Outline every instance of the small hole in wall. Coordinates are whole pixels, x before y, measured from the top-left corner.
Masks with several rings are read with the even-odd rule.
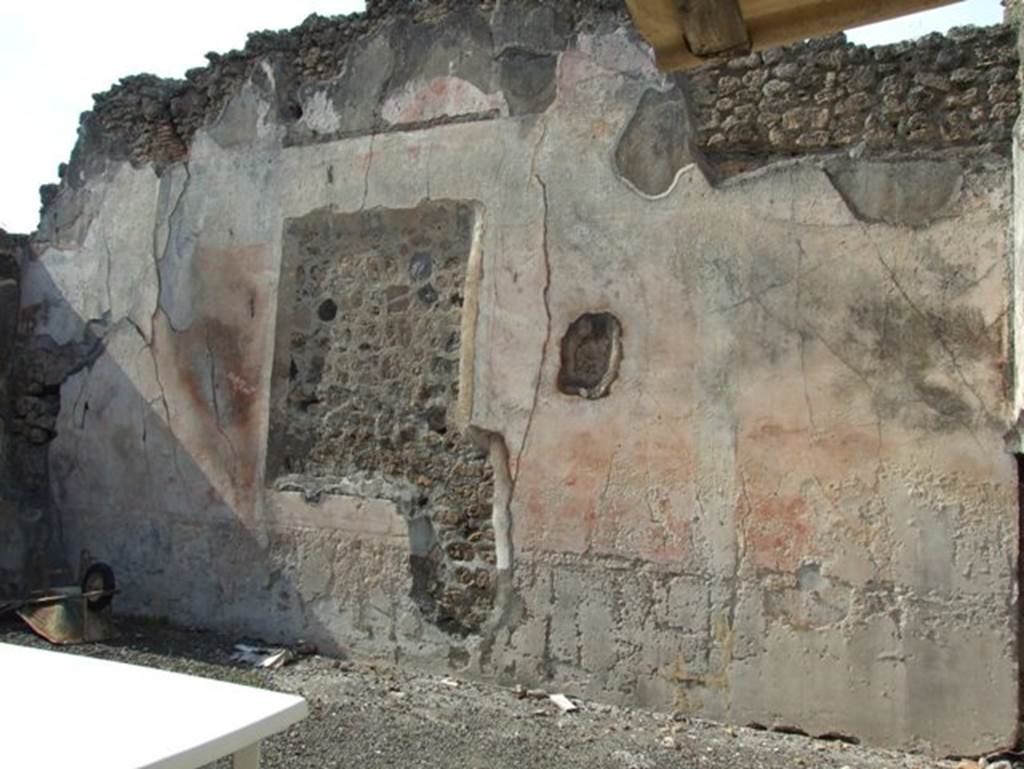
[[[434,305],[438,300],[438,294],[432,285],[428,283],[418,290],[417,295],[422,302],[427,305]]]
[[[318,316],[322,321],[327,322],[331,321],[337,316],[338,308],[336,303],[331,299],[325,299],[318,307],[317,312]]]
[[[561,341],[561,362],[557,383],[560,392],[589,399],[601,398],[609,393],[611,385],[617,377],[622,354],[621,344],[622,328],[618,319],[612,313],[585,313],[571,323]]]

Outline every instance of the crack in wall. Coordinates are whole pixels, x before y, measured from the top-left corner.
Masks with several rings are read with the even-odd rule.
[[[812,444],[813,442],[813,435],[817,434],[817,427],[815,423],[813,409],[808,386],[806,366],[806,341],[802,328],[804,324],[801,305],[802,293],[802,284],[801,280],[803,260],[806,255],[801,241],[797,239],[797,265],[795,283],[795,308],[796,320],[798,327],[797,332],[803,393],[807,411],[809,424],[812,432]]]
[[[107,304],[107,313],[111,318],[113,314],[113,303],[111,285],[112,254],[105,227],[104,227],[101,234],[101,238],[104,248],[106,257],[105,262],[105,288]]]
[[[805,342],[804,331],[815,339],[838,361],[856,376],[873,395],[878,387],[867,375],[842,355],[834,347],[815,327],[800,317],[803,327],[794,327],[772,312],[762,300],[762,296],[769,291],[787,284],[795,279],[799,288],[801,279],[818,269],[821,264],[802,272],[798,269],[798,273],[795,277],[775,286],[771,286],[761,292],[751,293],[735,306],[751,301],[772,320],[788,331],[797,335],[801,346],[801,366],[806,387],[806,375],[803,371],[803,347]],[[875,470],[875,480],[874,487],[876,494],[880,487],[883,464],[881,457],[883,443],[882,418],[877,409],[872,408],[877,438],[876,452],[878,459]],[[706,260],[709,265],[720,275],[727,285],[735,284],[735,277],[731,274],[716,260]],[[805,253],[802,248],[802,243],[798,241],[798,246],[801,250],[799,255],[801,267]],[[927,407],[935,408],[922,399],[914,399]]]
[[[358,211],[364,211],[368,197],[368,190],[369,180],[374,153],[374,146],[376,134],[372,132],[369,137],[369,142],[367,158],[364,174],[362,199]]]
[[[906,290],[899,281],[893,269],[886,261],[877,245],[869,234],[865,233],[868,241],[872,246],[877,260],[884,269],[893,285],[906,303],[928,326],[935,340],[947,355],[954,370],[964,386],[978,402],[978,406],[987,420],[991,420],[992,416],[988,410],[983,399],[968,379],[961,368],[957,356],[929,314],[924,312],[911,298]],[[978,436],[974,425],[965,421],[963,425],[971,434],[978,446],[983,448],[983,444]],[[934,406],[921,399],[921,402],[934,408]]]
[[[160,267],[163,259],[169,251],[175,221],[180,215],[181,206],[191,181],[191,175],[187,160],[181,164],[185,174],[185,179],[166,219],[167,235],[161,250],[159,239],[159,232],[162,220],[159,216],[154,223],[153,234],[153,255],[154,277],[156,284],[156,298],[150,320],[150,334],[148,338],[143,330],[132,318],[128,320],[139,334],[148,350],[153,370],[154,381],[159,391],[159,400],[163,408],[166,427],[172,439],[172,455],[178,478],[184,480],[178,454],[180,442],[174,431],[169,403],[161,374],[157,351],[155,347],[159,316],[163,311],[161,304],[163,297],[163,281]]]
[[[144,402],[149,406],[158,401],[161,405],[164,412],[165,423],[168,431],[172,438],[171,445],[172,455],[178,478],[184,481],[185,477],[182,471],[178,454],[180,442],[174,432],[169,405],[157,360],[157,354],[154,349],[155,339],[155,332],[152,340],[148,340],[140,326],[130,317],[124,318],[128,323],[138,334],[142,340],[144,349],[148,350],[153,372],[154,381],[159,391],[159,395],[155,398]]]
[[[155,336],[155,332],[158,316],[163,310],[164,292],[163,277],[161,271],[161,264],[171,250],[171,242],[176,224],[180,225],[181,206],[191,183],[191,173],[187,160],[182,163],[185,176],[182,186],[166,218],[167,234],[161,250],[159,242],[159,231],[162,220],[158,217],[154,224],[153,239],[153,260],[157,293],[157,297],[151,319],[151,336]],[[169,176],[169,184],[174,178]]]
[[[867,374],[863,372],[837,352],[828,340],[823,337],[812,325],[808,324],[805,330],[825,347],[828,352],[853,373],[867,386],[869,390],[874,390],[874,386]],[[776,315],[761,299],[761,294],[751,294],[747,299],[754,302],[765,314],[769,318],[790,333],[799,334],[800,330]],[[734,276],[727,272],[717,260],[708,260],[708,264],[712,266],[727,283],[734,282]]]
[[[518,452],[515,457],[515,463],[513,467],[509,452],[509,447],[501,435],[491,436],[489,449],[491,462],[495,478],[495,495],[492,501],[492,520],[496,533],[496,540],[499,544],[507,536],[509,546],[507,556],[503,558],[500,544],[497,545],[497,558],[499,572],[503,566],[511,570],[513,563],[513,555],[511,549],[511,525],[510,510],[515,486],[524,461],[528,464],[528,475],[536,465],[536,461],[542,460],[540,445],[544,442],[541,436],[547,428],[546,419],[553,404],[558,399],[558,395],[547,395],[544,404],[541,404],[541,387],[546,385],[544,381],[545,371],[545,366],[554,364],[554,361],[549,361],[548,356],[553,353],[552,344],[553,323],[552,316],[552,301],[556,312],[560,311],[561,296],[558,291],[551,297],[552,278],[553,280],[551,257],[559,259],[562,255],[557,249],[559,242],[560,228],[559,209],[550,210],[549,206],[553,203],[560,206],[565,204],[562,193],[563,189],[556,185],[560,182],[552,177],[548,177],[554,187],[549,191],[546,182],[537,168],[538,162],[543,166],[543,157],[538,154],[546,149],[543,132],[534,149],[532,176],[522,181],[526,182],[520,186],[528,192],[533,202],[527,202],[530,212],[529,216],[535,230],[529,237],[528,245],[529,249],[524,256],[531,272],[531,277],[529,281],[532,284],[528,290],[527,304],[529,314],[525,319],[528,323],[533,322],[533,330],[522,335],[527,339],[532,339],[531,348],[528,352],[527,362],[535,358],[540,347],[540,360],[536,372],[536,380],[532,382],[534,372],[529,369],[520,373],[524,377],[515,396],[517,398],[516,407],[517,420],[525,420],[525,429],[519,441]],[[858,374],[860,380],[864,382],[871,390],[872,386],[864,372],[858,371],[832,350],[819,333],[813,329],[805,328],[805,324],[809,321],[803,316],[808,315],[812,323],[814,318],[821,317],[815,314],[816,307],[813,302],[818,298],[814,295],[815,281],[805,279],[803,269],[806,261],[802,244],[798,240],[797,245],[799,252],[797,259],[797,269],[795,274],[789,277],[782,283],[771,286],[754,296],[750,296],[743,299],[735,307],[748,302],[758,305],[765,313],[765,317],[771,317],[783,327],[788,329],[798,335],[800,372],[802,376],[803,394],[807,409],[807,416],[813,432],[817,430],[815,419],[814,407],[816,403],[819,407],[818,419],[822,421],[824,427],[829,420],[826,412],[821,411],[824,400],[816,400],[812,403],[812,385],[816,384],[815,380],[817,375],[817,383],[821,389],[821,397],[825,398],[824,385],[825,380],[821,375],[823,370],[828,374],[828,357],[816,351],[812,340],[817,337],[829,351],[849,368]],[[752,596],[754,588],[739,584],[740,571],[749,573],[756,568],[752,563],[746,563],[747,553],[747,542],[743,535],[742,527],[736,527],[735,539],[733,543],[728,543],[720,550],[727,552],[726,548],[734,547],[736,552],[735,561],[732,565],[731,581],[729,585],[732,595],[728,613],[728,629],[731,630],[734,621],[738,621],[741,627],[737,630],[737,634],[742,630],[745,613],[736,608],[738,603],[741,610],[746,608],[748,599]],[[163,288],[173,289],[168,269],[171,265],[166,260],[166,256],[173,251],[175,245],[174,240],[179,234],[183,238],[188,237],[191,233],[187,231],[174,230],[169,226],[183,214],[195,214],[191,209],[191,201],[187,204],[183,201],[185,190],[189,183],[188,170],[186,166],[185,185],[175,201],[168,219],[169,230],[167,234],[167,241],[164,247],[164,261],[161,262],[154,243],[154,260],[157,267],[158,294],[157,307],[154,311],[154,324],[160,311],[174,310],[169,300],[161,305],[160,299],[163,295]],[[217,427],[227,442],[231,442],[224,430],[224,424],[231,422],[232,407],[231,402],[223,389],[219,391],[217,386],[218,374],[224,376],[224,366],[231,362],[215,360],[214,352],[211,345],[211,339],[207,335],[206,342],[207,353],[209,357],[209,377],[212,405]],[[631,460],[622,459],[623,477],[619,479],[615,466],[616,458],[614,452],[609,460],[603,486],[599,498],[599,504],[603,507],[607,505],[607,498],[610,486],[616,486],[610,493],[614,496],[620,489],[627,490],[630,485],[634,483],[641,487],[645,486],[651,482],[650,477],[629,477],[629,468]],[[719,499],[720,494],[710,489],[710,484],[705,483],[703,487],[706,497],[701,497],[701,486],[697,485],[696,506],[701,512],[702,518],[707,519],[709,512],[714,519],[716,512],[724,519],[722,523],[724,529],[730,513],[728,506],[736,501],[735,488],[728,493],[732,498]],[[371,135],[368,142],[360,142],[361,147],[368,152],[365,158],[365,166],[362,170],[362,197],[360,205],[360,210],[364,209],[370,200],[368,196],[370,176],[374,162],[375,146],[375,136]],[[785,309],[781,309],[778,295],[771,296],[767,293],[778,287],[795,282],[796,295],[795,320],[790,319]],[[165,374],[168,378],[168,385],[171,389],[172,402],[176,402],[181,408],[185,408],[185,412],[177,411],[179,419],[184,419],[188,417],[186,406],[181,406],[182,401],[173,398],[180,398],[178,391],[178,382],[173,379],[177,374],[173,367],[175,366],[174,355],[165,355],[159,359],[165,367]],[[845,346],[845,340],[840,336],[836,340],[836,347],[839,353],[844,353],[851,357],[853,364],[866,366],[870,375],[876,376],[875,372],[871,370],[874,364],[859,357],[859,349],[850,348]],[[718,627],[725,627],[725,623],[712,615],[712,611],[719,612],[725,617],[726,612],[722,611],[721,604],[717,596],[715,597],[715,609],[709,608],[704,612],[707,623],[706,633],[710,638]],[[428,152],[425,159],[426,165],[426,181],[427,199],[431,194],[431,187],[432,167],[440,150],[440,145],[437,153],[431,154],[430,151],[434,145],[428,144]],[[550,648],[552,644],[552,621],[555,626],[554,648],[550,651],[558,652],[558,637],[557,628],[559,620],[556,613],[547,622],[545,646]],[[153,355],[153,364],[158,385],[160,389],[160,396],[169,425],[170,421],[170,413],[166,395],[163,388],[163,383],[159,381],[158,360]],[[541,298],[538,294],[540,288],[539,283],[542,278],[544,280],[543,291],[543,300],[544,310],[547,320],[547,327],[543,333],[538,327],[540,320],[540,309],[537,305]],[[144,318],[140,321],[143,328],[135,328],[143,340],[153,344],[156,337],[156,325],[144,333],[145,322]],[[582,665],[580,638],[581,629],[577,625],[576,630],[576,665]],[[842,331],[833,328],[827,321],[820,321],[822,333],[829,335],[835,334],[840,335]],[[171,341],[170,351],[174,353],[174,337],[168,337],[166,329],[160,328],[162,342]],[[750,490],[761,504],[760,492],[757,483],[752,483]],[[645,498],[643,498],[651,515],[651,521],[655,520],[655,511],[651,506],[652,499]],[[742,494],[749,506],[748,491],[741,472]],[[560,601],[565,602],[563,583],[558,581],[558,597]],[[107,281],[108,301],[109,304],[110,257],[108,245]],[[543,231],[539,234],[537,218],[542,205],[543,209],[542,222]],[[534,454],[527,458],[525,452],[529,447],[529,440],[534,440]],[[393,628],[396,623],[395,612],[395,605],[393,603],[390,609],[391,625]],[[385,614],[381,610],[371,605],[365,610],[370,614]],[[724,555],[721,566],[725,571],[725,579],[731,579],[728,575],[729,567]],[[378,204],[385,201],[380,196],[382,190],[378,188],[375,192],[374,202]],[[378,183],[386,175],[379,161],[377,161],[378,169]],[[798,399],[793,414],[799,423],[800,411],[801,411]],[[792,340],[782,339],[790,355],[792,354]],[[779,330],[770,327],[766,336],[780,336]],[[652,666],[649,671],[653,675],[664,675],[664,669],[659,670]],[[752,535],[750,541],[751,554],[756,553],[756,542]],[[533,435],[533,427],[534,419],[538,420],[537,430],[542,434]],[[242,439],[235,430],[231,430],[231,435],[236,437],[241,446]],[[537,335],[545,334],[542,345],[537,345]],[[782,318],[775,317],[767,308],[772,307]],[[525,499],[527,491],[533,491],[528,485],[521,493]],[[651,610],[649,606],[644,614],[645,619],[651,616]],[[541,240],[542,253],[537,254],[538,240]],[[631,560],[635,564],[644,564],[643,560],[639,558]],[[789,357],[787,364],[792,371],[793,357]],[[357,165],[355,184],[359,184],[359,170]],[[454,467],[449,469],[448,476],[449,480],[454,474]],[[808,361],[811,366],[811,379],[808,381]],[[504,151],[498,164],[500,169],[504,161]],[[842,369],[833,366],[840,376],[843,374]],[[607,563],[594,557],[593,563]],[[535,456],[541,457],[532,464],[529,463]],[[507,527],[508,531],[503,533],[499,530],[503,526]],[[556,251],[552,254],[550,249],[552,244],[556,247]],[[549,232],[549,226],[553,223],[555,231]],[[201,194],[201,190],[197,189],[190,194]],[[536,183],[538,192],[530,190]],[[720,650],[716,648],[714,652],[717,659]],[[160,286],[162,278],[168,286]],[[820,489],[821,483],[816,477],[815,481]],[[531,383],[533,387],[532,398],[529,390]],[[540,407],[545,407],[545,413],[540,413]],[[751,528],[747,530],[753,535],[755,530]],[[703,510],[706,503],[709,507],[708,511]],[[734,619],[738,611],[740,615],[738,620]],[[179,244],[178,248],[184,251],[184,246]],[[183,426],[178,428],[184,430],[185,423],[179,423]],[[555,241],[549,242],[549,237],[554,237]],[[722,540],[726,539],[728,535],[724,536],[719,535]],[[554,601],[554,591],[552,587],[552,601]],[[580,608],[578,614],[582,614],[584,609]],[[549,201],[549,192],[554,196]],[[714,429],[718,430],[719,424],[715,424]],[[586,585],[585,590],[591,589],[590,585]],[[708,647],[709,655],[712,648],[710,644]],[[161,276],[161,265],[165,270]],[[644,449],[649,451],[649,446],[645,445]],[[153,354],[154,350],[150,347],[149,352]],[[437,178],[433,187],[437,188]],[[358,195],[358,187],[353,192]],[[559,260],[559,268],[564,267]],[[560,271],[560,279],[565,277]],[[718,564],[707,568],[717,568]],[[530,412],[525,411],[528,404]],[[730,414],[726,419],[735,417]],[[532,476],[526,480],[532,482]],[[552,607],[552,613],[558,610]],[[549,221],[549,216],[556,217]],[[544,275],[539,271],[544,268]],[[233,452],[235,448],[232,443],[231,447]],[[540,197],[539,203],[535,195]],[[543,257],[543,265],[539,261]],[[818,269],[819,264],[812,269]],[[730,387],[733,382],[727,382]],[[145,340],[148,332],[149,339]],[[500,241],[500,234],[496,239]],[[498,174],[500,180],[501,170]],[[699,480],[704,482],[704,477]],[[850,377],[842,377],[848,380]],[[881,433],[878,440],[881,441]],[[705,596],[705,600],[711,600]],[[564,673],[560,669],[559,674]],[[501,518],[505,519],[502,524]],[[586,554],[590,555],[589,549]],[[182,179],[179,174],[178,179]],[[669,408],[673,404],[669,403]],[[521,427],[523,422],[519,422]],[[155,460],[157,455],[153,455]],[[515,473],[511,473],[514,468]],[[713,546],[718,547],[717,543]],[[614,200],[610,201],[614,204]]]

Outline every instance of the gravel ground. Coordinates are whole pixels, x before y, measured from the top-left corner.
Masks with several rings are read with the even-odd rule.
[[[284,668],[268,672],[231,661],[234,638],[162,625],[121,619],[122,638],[112,642],[63,647],[63,651],[143,665],[300,694],[311,702],[308,719],[265,742],[263,764],[267,769],[329,769],[335,767],[375,767],[488,769],[540,767],[558,769],[697,769],[726,767],[733,769],[861,768],[955,769],[957,763],[768,731],[724,726],[688,718],[583,702],[577,712],[564,714],[552,702],[509,689],[317,656],[308,656]],[[14,622],[0,622],[0,642],[55,649]],[[217,769],[230,766],[227,760],[216,763]]]

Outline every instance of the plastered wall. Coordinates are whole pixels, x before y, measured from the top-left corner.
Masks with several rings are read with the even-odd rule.
[[[697,138],[702,116],[683,83],[656,73],[646,49],[616,15],[560,28],[541,23],[552,9],[533,5],[462,11],[437,21],[401,19],[351,43],[341,69],[292,92],[301,110],[282,110],[281,68],[258,56],[219,110],[189,136],[181,159],[121,156],[86,128],[64,182],[51,199],[22,277],[23,303],[36,345],[96,352],[60,375],[59,411],[47,449],[52,518],[69,561],[83,549],[113,564],[124,587],[121,610],[281,639],[305,636],[325,649],[499,680],[557,687],[590,698],[668,708],[729,721],[793,727],[944,754],[976,753],[1013,742],[1017,718],[1017,474],[1003,438],[1012,419],[1010,164],[1005,147],[934,147],[871,158],[832,153],[780,161],[715,184]],[[614,343],[584,336],[571,360],[602,386],[566,393],[564,334],[585,314],[608,314],[618,321]],[[383,60],[392,76],[378,83],[352,74]]]

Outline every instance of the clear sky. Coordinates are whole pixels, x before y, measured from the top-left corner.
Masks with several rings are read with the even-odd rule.
[[[79,114],[91,107],[91,94],[105,90],[120,77],[142,72],[180,78],[186,69],[205,64],[206,51],[222,52],[243,46],[248,31],[294,27],[312,12],[331,15],[363,10],[363,0],[247,0],[242,4],[219,0],[177,0],[165,3],[141,3],[137,0],[1,0],[0,5],[0,91],[5,95],[0,125],[0,226],[13,232],[30,232],[38,224],[38,186],[57,181],[57,165],[67,160],[75,140]],[[963,24],[993,24],[1002,20],[1000,0],[966,0],[945,8],[854,31],[850,36],[857,42],[872,45],[905,39]]]

